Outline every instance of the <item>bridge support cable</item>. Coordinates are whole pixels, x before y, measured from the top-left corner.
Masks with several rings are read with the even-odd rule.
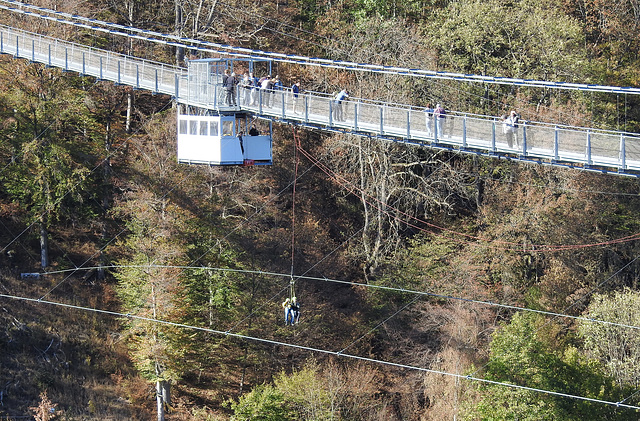
[[[551,88],[563,90],[575,90],[597,92],[605,92],[622,94],[640,95],[640,88],[538,80],[480,75],[458,73],[362,63],[327,59],[264,51],[215,43],[192,38],[182,37],[113,23],[57,11],[12,0],[0,0],[4,5],[0,5],[0,9],[61,23],[133,38],[172,46],[178,48],[187,48],[239,57],[267,58],[273,61],[308,66],[331,68],[348,71],[358,71],[414,77],[451,80],[469,82],[508,85],[522,87]]]

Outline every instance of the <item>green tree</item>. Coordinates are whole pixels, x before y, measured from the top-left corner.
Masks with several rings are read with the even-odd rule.
[[[287,405],[283,393],[277,390],[275,386],[268,384],[257,385],[251,392],[242,396],[237,403],[233,403],[231,406],[234,412],[233,420],[281,421],[294,420],[298,419],[295,414]]]
[[[120,267],[115,274],[118,281],[117,292],[125,312],[139,317],[128,320],[126,327],[129,347],[136,367],[143,376],[156,384],[158,420],[164,419],[164,406],[172,401],[169,392],[171,382],[177,380],[180,376],[171,352],[171,328],[157,322],[175,320],[175,290],[180,274],[178,269],[165,267],[180,262],[181,246],[172,228],[176,220],[167,216],[172,213],[165,200],[142,196],[136,200],[131,200],[126,204],[130,219],[127,223],[130,233],[127,239],[119,245],[131,251],[132,255],[117,262]]]
[[[49,267],[49,229],[54,222],[76,220],[82,216],[87,207],[83,205],[88,196],[87,192],[90,172],[94,131],[93,121],[82,105],[84,96],[77,83],[80,79],[61,75],[58,71],[39,65],[14,64],[25,77],[12,78],[7,95],[7,106],[13,109],[12,117],[14,128],[7,142],[12,146],[2,147],[12,149],[12,165],[1,176],[6,192],[27,214],[27,223],[38,226],[41,254],[41,267]]]
[[[579,333],[584,339],[584,346],[589,356],[596,359],[605,365],[607,373],[612,376],[620,386],[628,385],[637,388],[640,383],[640,332],[638,328],[640,324],[640,292],[627,289],[609,294],[597,294],[593,296],[586,312],[586,317],[590,319],[603,320],[612,324],[581,321],[579,325]]]
[[[179,183],[174,177],[179,174],[175,167],[172,133],[158,120],[147,121],[146,128],[150,141],[140,147],[138,155],[134,155],[131,164],[135,176],[131,178],[127,193],[114,208],[118,216],[125,220],[128,231],[128,236],[117,245],[122,257],[116,261],[120,267],[115,274],[118,281],[117,292],[124,310],[128,313],[140,317],[130,319],[126,326],[127,335],[132,357],[139,371],[146,379],[155,383],[158,420],[164,419],[164,407],[171,403],[170,386],[181,374],[175,353],[176,347],[172,341],[175,336],[174,329],[159,321],[179,321],[179,286],[182,273],[178,266],[184,263],[187,237],[183,235],[187,230],[185,221],[189,219],[189,214],[173,200],[171,194]]]
[[[619,401],[632,393],[631,389],[625,390],[615,386],[613,379],[603,374],[598,365],[592,364],[583,357],[578,349],[571,345],[557,324],[547,321],[540,315],[529,313],[516,313],[510,321],[494,333],[490,346],[490,354],[485,371],[485,379],[572,395],[615,402]],[[587,419],[610,420],[631,420],[637,418],[637,412],[629,410],[619,410],[613,406],[581,400],[546,394],[540,392],[495,385],[480,385],[481,397],[480,402],[467,412],[464,419],[523,420],[580,420]]]
[[[537,78],[564,81],[584,81],[583,74],[585,63],[584,38],[579,24],[561,11],[557,3],[551,0],[536,1],[532,0],[498,1],[463,0],[450,3],[438,17],[425,23],[428,41],[436,50],[442,67],[458,71],[509,77]]]
[[[232,404],[234,411],[234,419],[287,420],[305,419],[322,420],[335,419],[335,414],[332,413],[331,399],[325,383],[319,375],[318,365],[308,364],[302,369],[289,374],[282,372],[274,378],[274,385],[264,384],[257,386],[250,392],[242,396],[239,401]]]

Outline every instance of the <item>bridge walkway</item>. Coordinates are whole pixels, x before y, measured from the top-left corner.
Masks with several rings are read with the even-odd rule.
[[[237,107],[229,107],[222,102],[221,75],[210,75],[204,83],[190,75],[190,69],[98,49],[5,26],[0,26],[0,53],[6,54],[104,80],[160,94],[171,95],[177,102],[217,112],[240,111],[254,113],[257,117],[286,122],[326,131],[337,131],[463,152],[524,161],[529,161],[625,175],[640,176],[640,138],[638,134],[589,128],[555,125],[536,122],[527,122],[519,126],[516,135],[517,142],[509,145],[502,131],[502,124],[496,117],[449,111],[438,132],[432,120],[428,128],[425,110],[407,105],[387,103],[359,98],[350,98],[342,102],[344,119],[336,119],[335,110],[336,104],[331,95],[309,91],[299,96],[294,113],[293,95],[287,90],[272,92],[237,90]],[[252,104],[248,99],[252,94],[258,97]]]

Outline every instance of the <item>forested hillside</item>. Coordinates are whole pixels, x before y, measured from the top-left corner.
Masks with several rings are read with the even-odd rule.
[[[640,186],[635,178],[493,159],[345,134],[331,134],[274,123],[272,166],[210,167],[176,163],[176,109],[170,98],[0,55],[0,419],[75,420],[638,420],[640,403]],[[636,87],[640,86],[640,4],[639,0],[435,1],[416,0],[164,1],[36,2],[39,6],[151,30],[249,48],[364,63],[517,78]],[[299,79],[304,90],[326,92],[349,89],[353,96],[421,106],[443,102],[447,109],[499,116],[514,108],[527,120],[640,133],[640,100],[637,96],[471,83],[279,64],[275,70],[287,87]],[[180,64],[189,53],[166,46],[153,48],[110,34],[87,31],[1,10],[2,24],[159,61]],[[293,291],[302,305],[299,324],[285,327],[281,304]]]

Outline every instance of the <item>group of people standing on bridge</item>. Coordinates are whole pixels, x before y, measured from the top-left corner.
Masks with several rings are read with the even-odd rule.
[[[300,81],[296,80],[289,87],[285,87],[278,75],[274,77],[270,75],[259,78],[252,72],[246,72],[240,77],[227,68],[222,77],[222,85],[224,89],[224,106],[235,106],[239,105],[254,106],[260,105],[270,108],[281,104],[277,104],[278,100],[285,101],[285,93],[289,95],[293,113],[303,113],[305,104],[301,104],[302,90]],[[345,114],[342,103],[350,96],[349,90],[343,89],[331,95],[330,102],[331,112],[334,121],[345,121]]]
[[[425,116],[425,126],[428,137],[433,137],[436,139],[441,139],[445,137],[451,137],[453,130],[453,119],[442,106],[439,102],[434,108],[430,103],[424,110]],[[518,128],[521,123],[520,116],[515,110],[511,110],[509,115],[505,114],[501,116],[500,120],[502,124],[502,131],[505,136],[506,143],[510,149],[514,146],[514,139],[516,146],[519,146],[518,133]]]
[[[242,105],[253,106],[258,105],[261,100],[262,106],[269,107],[273,107],[281,96],[277,94],[288,90],[291,94],[293,110],[294,114],[298,112],[298,100],[301,94],[301,85],[299,81],[295,81],[289,88],[285,88],[278,74],[274,77],[269,75],[259,78],[252,72],[246,72],[240,77],[226,68],[222,78],[222,86],[224,87],[225,95],[224,104],[227,106],[237,106],[239,100]]]
[[[448,135],[450,138],[451,136],[453,125],[453,121],[451,117],[448,119],[449,123],[446,127],[447,117],[447,112],[441,104],[437,102],[435,109],[430,103],[425,110],[425,123],[428,138],[433,136],[437,139],[444,137],[446,128]]]

